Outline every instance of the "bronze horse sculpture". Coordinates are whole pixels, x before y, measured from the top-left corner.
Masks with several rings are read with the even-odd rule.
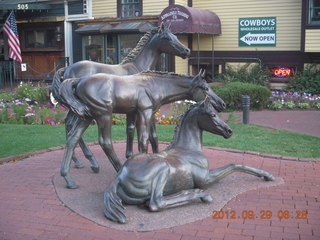
[[[189,76],[170,73],[156,72],[149,71],[127,76],[119,76],[107,74],[97,74],[84,78],[73,78],[65,80],[60,84],[59,95],[66,106],[70,109],[78,116],[74,122],[72,128],[68,133],[65,153],[61,168],[61,175],[65,178],[68,188],[77,188],[69,173],[70,163],[74,150],[82,135],[94,118],[97,123],[99,131],[99,143],[102,148],[117,172],[120,170],[122,165],[114,151],[111,137],[112,113],[122,113],[137,116],[138,142],[139,152],[146,153],[150,130],[153,123],[154,113],[161,105],[173,102],[179,100],[187,99],[197,101],[204,100],[206,96],[214,107],[217,108],[224,102],[211,89],[203,78],[201,70],[197,76]],[[92,168],[99,166],[95,159],[93,159]]]
[[[60,84],[64,79],[73,78],[87,77],[97,73],[105,73],[119,75],[130,75],[138,73],[145,70],[153,70],[157,62],[160,57],[161,53],[167,53],[179,56],[186,59],[190,54],[190,50],[180,42],[174,34],[167,28],[162,25],[161,26],[153,29],[146,33],[140,40],[135,48],[125,57],[121,63],[116,65],[104,64],[86,60],[78,62],[68,67],[59,69],[56,73],[53,79],[53,91],[52,91],[54,98],[64,105],[64,103],[59,95]],[[126,158],[132,155],[134,131],[135,131],[135,117],[129,114],[127,117],[127,134],[128,138],[127,142]],[[93,165],[96,161],[92,153],[84,141],[82,137],[79,139],[79,144],[85,156],[91,162],[92,168],[95,172],[99,171],[99,167]],[[71,130],[73,123],[77,121],[78,116],[71,111],[69,111],[66,120],[66,130],[67,134]],[[151,129],[150,140],[154,152],[158,151],[157,137],[154,127]],[[82,163],[74,156],[73,157],[77,167],[83,167]]]
[[[124,213],[125,209],[122,202],[133,205],[144,204],[148,206],[150,211],[159,211],[166,208],[182,205],[188,203],[192,200],[200,198],[204,202],[211,202],[213,198],[202,190],[210,184],[214,183],[234,172],[239,171],[254,175],[258,177],[262,177],[267,181],[274,180],[274,177],[266,171],[239,164],[230,164],[214,170],[209,170],[207,159],[201,151],[202,135],[202,131],[207,131],[228,138],[232,135],[232,131],[229,126],[222,121],[217,115],[211,104],[206,101],[190,108],[181,119],[177,126],[173,141],[165,150],[157,154],[138,154],[128,159],[117,176],[112,182],[105,192],[104,197],[104,201],[105,207],[104,212],[107,219],[121,223],[126,223],[127,219]]]

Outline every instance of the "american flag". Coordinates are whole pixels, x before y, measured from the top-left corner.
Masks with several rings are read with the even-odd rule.
[[[6,21],[3,27],[4,34],[5,33],[8,37],[9,53],[9,57],[21,63],[22,63],[22,58],[21,54],[19,38],[17,28],[16,20],[14,12],[12,11]]]

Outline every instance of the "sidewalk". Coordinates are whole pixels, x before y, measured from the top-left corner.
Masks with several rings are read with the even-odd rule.
[[[209,216],[191,223],[157,230],[143,232],[119,230],[99,225],[95,222],[83,217],[66,207],[58,197],[53,184],[53,177],[59,172],[64,150],[60,148],[55,148],[39,153],[20,161],[0,165],[0,240],[41,240],[45,239],[64,240],[85,239],[89,240],[122,239],[173,239],[186,240],[195,239],[199,240],[216,239],[222,240],[237,239],[255,240],[260,239],[291,239],[302,240],[311,239],[315,240],[320,239],[320,159],[298,159],[290,157],[205,147],[204,152],[209,159],[210,168],[216,168],[229,163],[242,163],[269,171],[275,176],[283,179],[285,183],[278,186],[247,191],[236,196],[221,209],[225,212],[236,213],[236,218],[232,219],[225,216],[220,219],[213,219]],[[250,122],[276,128],[280,126],[285,129],[290,126],[287,130],[291,129],[305,133],[311,129],[312,133],[319,134],[319,112],[302,111],[292,115],[288,113],[263,111],[250,114]],[[98,145],[92,145],[91,148],[103,167],[108,167],[104,155]],[[121,157],[126,144],[122,141],[115,144],[115,150]],[[89,165],[84,159],[86,173],[96,179],[96,174],[91,173]],[[254,212],[255,218],[247,217]],[[181,217],[189,215],[182,211]],[[165,148],[165,144],[161,144],[161,148]]]
[[[250,124],[254,124],[271,128],[278,129],[286,130],[299,133],[315,136],[320,136],[320,111],[303,110],[299,111],[277,111],[265,110],[263,111],[250,111],[249,118]],[[237,117],[237,122],[242,122],[242,112],[237,112],[233,114]],[[229,113],[223,113],[222,115],[225,120],[229,115]]]
[[[320,110],[309,110],[293,111],[289,110],[285,111],[278,111],[265,110],[261,111],[249,111],[249,123],[272,128],[286,130],[299,133],[315,136],[320,136]],[[242,123],[242,112],[233,112],[229,113],[224,111],[221,115],[224,120],[228,119],[230,114],[234,116],[236,121],[237,122]],[[169,105],[164,105],[160,110],[160,115],[169,113]]]

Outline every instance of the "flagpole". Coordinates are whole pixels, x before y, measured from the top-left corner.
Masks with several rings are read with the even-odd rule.
[[[13,10],[12,10],[3,26],[2,30],[8,38],[9,54],[9,58],[13,59],[13,63],[11,64],[10,75],[10,85],[12,89],[13,87],[13,81],[12,77],[16,78],[16,66],[15,61],[17,61],[20,63],[22,63],[21,49],[20,46],[19,36],[17,28],[16,19],[15,15]]]
[[[15,69],[15,61],[13,58],[12,65],[11,64],[9,65],[11,68],[10,70],[9,68],[10,74],[10,88],[12,92],[13,90],[13,78],[14,80],[16,75],[15,72],[16,72]],[[12,14],[13,12],[13,11],[12,9],[6,21],[8,21],[8,20]],[[10,50],[10,47],[9,48]],[[10,59],[10,56],[9,57]]]
[[[13,78],[16,82],[16,71],[15,64],[15,60],[13,60]],[[11,89],[13,89],[13,83],[11,83]]]
[[[7,22],[8,20],[12,14],[13,12],[13,10],[11,10],[11,11],[7,18],[6,19]],[[4,27],[4,25],[1,30],[2,32]]]

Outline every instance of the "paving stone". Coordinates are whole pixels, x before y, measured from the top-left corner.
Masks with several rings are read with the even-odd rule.
[[[52,185],[52,176],[59,171],[63,150],[57,147],[49,152],[45,151],[19,161],[9,162],[0,165],[0,239],[14,240],[23,239],[56,239],[60,240],[85,239],[95,240],[110,239],[177,239],[181,240],[202,239],[244,239],[248,240],[265,239],[284,239],[311,240],[320,239],[320,203],[319,199],[320,191],[320,161],[294,161],[290,158],[284,158],[274,159],[275,156],[264,157],[260,154],[246,154],[238,151],[230,152],[220,149],[204,148],[206,154],[217,156],[217,161],[211,167],[218,167],[232,162],[243,163],[272,170],[273,175],[283,177],[285,184],[267,189],[250,191],[237,196],[224,206],[223,211],[232,210],[240,213],[251,210],[258,214],[262,211],[269,210],[273,215],[271,219],[211,219],[210,217],[188,224],[171,228],[145,232],[122,231],[97,225],[93,222],[82,217],[64,206],[58,198]],[[295,211],[308,209],[308,219],[279,219],[278,211]],[[104,157],[98,146],[93,144],[94,154],[98,157]],[[118,151],[125,149],[124,141],[120,141],[114,144]],[[89,170],[88,163],[84,162]],[[44,157],[49,161],[43,161]]]

